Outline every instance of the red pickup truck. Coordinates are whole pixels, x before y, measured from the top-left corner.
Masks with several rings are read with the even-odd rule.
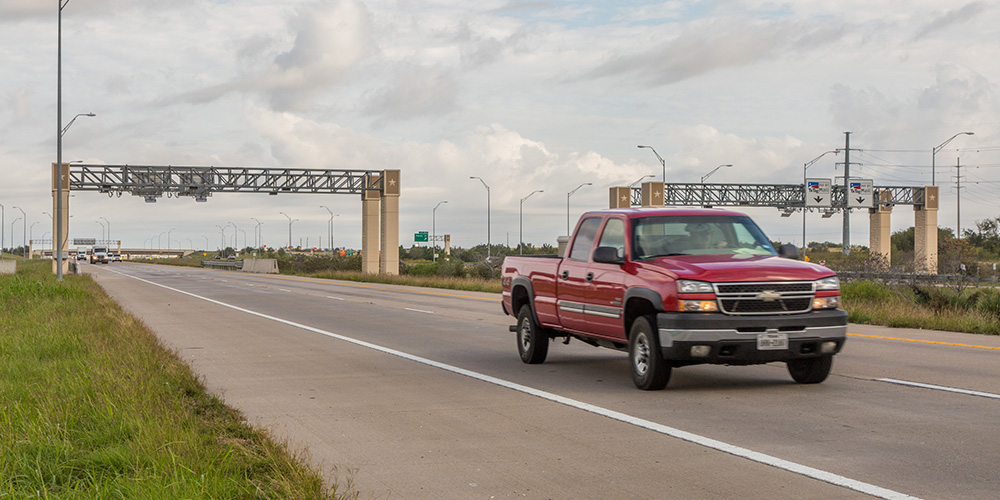
[[[839,280],[831,269],[797,260],[797,247],[784,244],[777,250],[749,216],[728,210],[695,208],[633,208],[596,211],[583,214],[562,256],[508,256],[502,265],[503,311],[518,320],[510,329],[516,333],[519,354],[525,364],[543,363],[553,338],[575,338],[595,346],[628,351],[633,382],[642,390],[658,390],[667,386],[672,368],[702,363],[740,365],[785,362],[792,379],[801,384],[821,383],[830,372],[833,355],[841,350],[846,340],[847,314],[840,307]]]

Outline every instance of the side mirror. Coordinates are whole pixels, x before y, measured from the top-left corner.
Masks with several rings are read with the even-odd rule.
[[[798,259],[799,253],[797,247],[793,244],[784,244],[779,246],[778,253],[780,257],[792,259]]]
[[[607,246],[602,246],[595,249],[593,255],[593,261],[599,263],[620,264],[624,264],[624,259],[618,256],[618,248]]]

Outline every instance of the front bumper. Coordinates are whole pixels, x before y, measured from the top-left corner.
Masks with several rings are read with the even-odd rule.
[[[679,365],[704,363],[717,364],[746,365],[816,357],[835,354],[841,350],[846,340],[847,326],[847,312],[837,309],[793,315],[736,316],[713,313],[660,313],[656,316],[661,349],[665,359]],[[758,350],[757,335],[769,333],[787,334],[788,349],[772,350]],[[710,350],[705,356],[691,356],[692,346],[707,346]],[[834,347],[824,352],[823,345],[829,342],[835,343]]]

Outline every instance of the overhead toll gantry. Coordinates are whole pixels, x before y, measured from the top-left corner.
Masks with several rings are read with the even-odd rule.
[[[362,201],[362,271],[366,273],[399,274],[398,228],[400,180],[400,170],[350,170],[250,167],[120,165],[62,164],[63,188],[63,235],[68,234],[69,209],[68,204],[69,191],[94,191],[116,196],[127,194],[144,198],[147,203],[154,203],[160,197],[191,197],[198,202],[204,202],[215,193],[265,193],[269,195],[288,194],[359,194]],[[52,167],[54,211],[56,204],[56,181],[57,169],[54,163]],[[67,239],[63,240],[63,248],[67,249]],[[56,223],[53,219],[53,235]]]
[[[806,179],[805,184],[710,184],[647,182],[636,188],[624,186],[610,188],[610,208],[621,208],[633,206],[690,206],[771,207],[779,210],[784,217],[798,211],[815,210],[827,217],[845,210],[868,209],[870,225],[869,247],[872,255],[881,255],[888,263],[890,256],[890,216],[894,205],[911,205],[915,213],[915,234],[914,263],[918,272],[937,273],[938,255],[937,226],[937,214],[939,203],[937,186],[914,187],[910,186],[874,186],[871,180],[850,180],[848,190],[842,185],[835,185],[828,179]]]

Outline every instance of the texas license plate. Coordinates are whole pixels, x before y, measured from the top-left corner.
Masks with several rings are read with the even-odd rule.
[[[757,335],[757,346],[758,350],[783,350],[788,349],[788,338],[787,334],[781,333],[763,333]]]

